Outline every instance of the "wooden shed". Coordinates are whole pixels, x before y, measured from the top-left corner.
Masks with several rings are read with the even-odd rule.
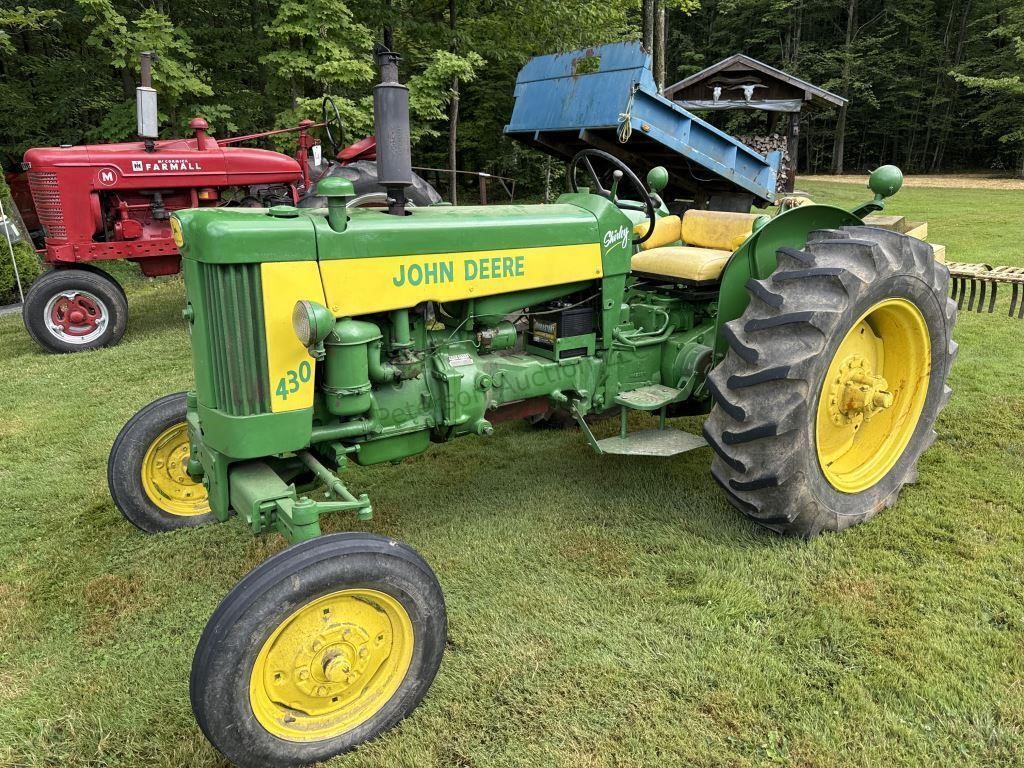
[[[765,134],[737,137],[762,154],[777,149],[783,152],[783,162],[779,176],[779,191],[792,191],[798,155],[801,111],[806,108],[819,109],[846,108],[847,99],[743,54],[736,54],[663,89],[663,95],[689,111],[744,109],[759,110],[767,114]]]

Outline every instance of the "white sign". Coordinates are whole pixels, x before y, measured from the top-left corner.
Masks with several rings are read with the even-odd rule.
[[[192,172],[198,172],[203,170],[200,162],[181,158],[166,158],[168,159],[140,160],[132,160],[131,167],[132,172],[169,173]]]

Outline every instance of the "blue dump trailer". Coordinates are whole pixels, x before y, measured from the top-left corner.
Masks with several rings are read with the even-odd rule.
[[[651,69],[651,55],[637,42],[609,44],[571,52],[534,57],[524,66],[517,77],[512,118],[504,130],[507,135],[554,156],[567,159],[583,148],[599,148],[621,159],[639,173],[661,164],[670,172],[670,182],[664,197],[690,201],[693,206],[721,210],[749,211],[752,205],[763,206],[775,202],[777,174],[782,154],[774,151],[765,157],[659,94]]]

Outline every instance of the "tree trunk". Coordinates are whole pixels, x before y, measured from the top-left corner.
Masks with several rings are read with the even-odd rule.
[[[654,48],[654,23],[655,14],[654,10],[655,4],[655,0],[642,0],[642,42],[647,51],[653,52]]]
[[[940,137],[937,141],[936,148],[931,168],[931,172],[940,172],[950,131],[952,114],[954,106],[957,102],[958,91],[954,90],[947,102],[945,116],[942,124]],[[962,62],[966,36],[967,24],[970,14],[972,0],[966,0],[962,11],[952,68],[958,67]]]
[[[831,170],[834,175],[842,175],[844,171],[844,161],[846,121],[847,113],[847,104],[840,108],[839,117],[836,124],[833,148],[832,166]]]
[[[654,76],[659,93],[665,87],[666,73],[666,46],[667,42],[666,27],[666,11],[663,0],[655,0],[654,6],[655,10],[654,27]]]
[[[449,140],[448,147],[450,176],[449,187],[450,202],[454,205],[458,205],[457,194],[457,133],[459,109],[459,78],[454,78],[452,82],[452,94],[449,109]]]
[[[450,180],[450,201],[452,205],[457,205],[457,135],[459,108],[459,80],[456,76],[452,81],[451,98],[449,109],[449,140],[448,145]],[[452,35],[451,50],[455,52],[457,47],[455,35],[457,15],[456,10],[456,0],[449,0],[448,8],[449,12],[449,24]]]
[[[849,0],[847,11],[847,19],[843,60],[841,81],[842,85],[842,95],[848,98],[851,69],[852,49],[856,20],[857,0]],[[832,174],[841,175],[844,170],[844,158],[847,105],[843,105],[837,123],[833,148],[832,167]]]

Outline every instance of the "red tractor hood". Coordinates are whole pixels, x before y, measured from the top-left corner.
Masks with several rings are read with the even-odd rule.
[[[295,159],[272,151],[241,147],[221,147],[211,138],[206,139],[202,151],[198,147],[195,138],[156,141],[153,151],[147,151],[143,142],[62,147],[34,148],[27,151],[24,158],[31,171],[53,171],[59,168],[77,168],[88,173],[93,189],[115,188],[122,189],[155,189],[242,186],[273,183],[295,183],[301,181],[301,170]]]

